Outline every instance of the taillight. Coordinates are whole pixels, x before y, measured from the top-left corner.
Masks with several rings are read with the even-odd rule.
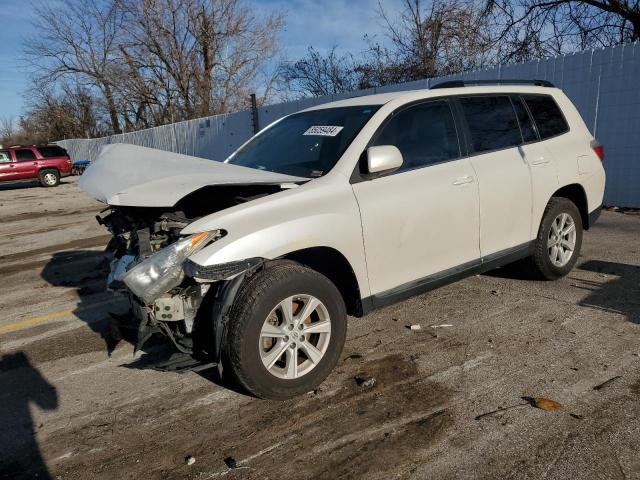
[[[591,147],[601,161],[604,161],[605,157],[604,145],[600,144],[598,141],[594,140],[591,143]]]

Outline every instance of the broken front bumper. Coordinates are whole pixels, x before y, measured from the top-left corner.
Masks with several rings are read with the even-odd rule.
[[[164,294],[158,298],[150,305],[146,304],[133,294],[129,294],[130,311],[137,327],[137,339],[136,350],[141,348],[148,339],[155,333],[161,333],[168,337],[181,352],[188,353],[193,353],[193,341],[191,336],[199,309],[210,286],[209,284],[196,284],[174,289],[170,292]]]
[[[134,263],[129,257],[112,262],[111,287],[128,296],[130,305],[129,328],[135,328],[137,333],[136,350],[140,349],[153,334],[160,333],[169,338],[176,348],[183,353],[193,354],[195,349],[194,344],[199,342],[206,345],[200,350],[205,350],[218,359],[227,320],[227,314],[245,274],[258,268],[265,262],[264,258],[251,258],[240,261],[210,266],[201,266],[188,259],[183,264],[180,284],[159,295],[150,301],[141,298],[124,283],[118,280],[123,278],[122,271]],[[206,328],[196,329],[196,320],[210,288],[213,307],[208,307],[203,317]],[[195,339],[194,336],[208,337]],[[194,330],[198,330],[196,336]]]

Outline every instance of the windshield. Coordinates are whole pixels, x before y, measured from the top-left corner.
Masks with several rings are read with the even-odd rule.
[[[304,177],[318,177],[324,175],[333,167],[357,134],[380,106],[369,106],[347,107],[322,109],[298,113],[285,118],[254,138],[229,158],[229,163],[269,171]]]

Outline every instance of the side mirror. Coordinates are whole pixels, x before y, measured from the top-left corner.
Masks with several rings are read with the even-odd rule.
[[[380,173],[395,170],[402,166],[403,162],[403,158],[401,153],[398,148],[392,145],[386,145],[384,146],[375,146],[367,148],[367,171],[371,174]]]

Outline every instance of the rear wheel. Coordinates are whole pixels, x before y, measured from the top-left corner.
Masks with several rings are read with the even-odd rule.
[[[231,315],[223,364],[244,388],[260,398],[282,400],[313,390],[326,378],[337,362],[342,351],[346,334],[346,310],[341,295],[332,282],[317,272],[292,262],[285,262],[267,267],[250,278],[238,294]]]
[[[39,180],[42,186],[47,187],[52,187],[57,186],[60,182],[60,175],[58,171],[54,169],[47,169],[39,171]]]
[[[547,280],[553,280],[566,275],[574,266],[578,258],[581,246],[583,232],[581,216],[579,211],[575,204],[566,198],[558,197],[553,197],[546,207],[535,244],[535,249],[531,261],[534,272],[537,276]]]

